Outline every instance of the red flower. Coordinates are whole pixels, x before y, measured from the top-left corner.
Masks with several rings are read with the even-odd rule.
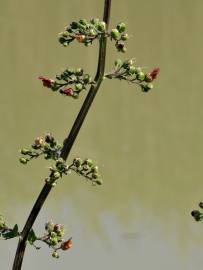
[[[61,243],[61,248],[62,250],[66,250],[72,247],[73,243],[72,242],[72,237],[70,238],[66,241]]]
[[[151,78],[153,80],[157,78],[157,76],[160,72],[160,68],[158,67],[156,68],[155,68],[150,72],[148,74]]]
[[[60,93],[68,96],[72,96],[73,94],[73,89],[71,88],[63,88],[65,89],[61,89],[60,92]]]
[[[53,86],[54,81],[48,78],[46,78],[42,76],[38,77],[39,80],[42,80],[44,86],[50,88]]]

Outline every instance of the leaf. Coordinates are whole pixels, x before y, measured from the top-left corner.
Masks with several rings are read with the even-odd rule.
[[[3,234],[2,232],[2,235],[6,240],[9,239],[16,237],[19,235],[18,229],[18,225],[16,224],[15,224],[12,230],[4,232]]]
[[[30,244],[30,245],[34,245],[33,244],[37,239],[37,237],[33,229],[32,228],[28,235],[28,239],[27,239]]]

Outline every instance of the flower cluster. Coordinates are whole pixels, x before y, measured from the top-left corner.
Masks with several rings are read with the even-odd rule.
[[[20,234],[18,230],[18,226],[16,223],[13,228],[9,228],[6,224],[6,222],[3,216],[4,215],[0,215],[0,239],[6,239],[4,240],[10,239],[15,237],[20,236]]]
[[[73,41],[76,40],[80,43],[82,43],[86,46],[89,46],[95,39],[100,38],[103,34],[104,36],[106,29],[106,23],[96,18],[92,18],[89,23],[88,21],[84,19],[80,19],[79,22],[72,22],[69,26],[65,27],[64,31],[63,32],[59,34],[59,41],[62,45],[66,47],[68,45]]]
[[[196,221],[202,221],[203,219],[203,213],[198,210],[193,210],[191,213],[191,214]],[[200,202],[199,205],[200,208],[203,209],[203,202]]]
[[[89,46],[95,39],[99,39],[104,36],[109,37],[110,37],[110,39],[115,41],[115,46],[119,52],[126,52],[125,41],[128,40],[129,36],[128,35],[125,31],[126,30],[126,26],[124,22],[119,23],[116,27],[109,32],[106,31],[106,23],[96,18],[94,18],[89,21],[88,21],[84,19],[79,20],[79,22],[72,22],[69,26],[65,27],[64,31],[63,32],[59,34],[59,42],[65,47],[75,40],[76,40],[80,43],[82,43],[86,46]]]
[[[31,148],[28,149],[24,148],[20,151],[23,156],[23,157],[20,158],[20,162],[23,164],[27,164],[31,159],[39,157],[39,156],[44,154],[44,158],[48,160],[50,159],[57,160],[59,156],[59,152],[60,152],[62,146],[60,145],[50,133],[47,133],[44,138],[42,137],[37,137],[31,147]]]
[[[129,39],[129,35],[125,32],[126,28],[126,27],[125,23],[122,22],[118,24],[115,29],[112,29],[109,36],[110,36],[111,40],[115,40],[116,41],[115,45],[118,51],[121,52],[125,53],[127,49],[126,49],[125,45],[125,41]]]
[[[45,87],[49,88],[53,91],[60,91],[58,92],[65,96],[70,96],[74,98],[78,98],[81,91],[83,90],[87,90],[87,87],[93,84],[94,84],[94,82],[89,74],[85,74],[83,69],[81,68],[74,69],[72,68],[67,68],[67,69],[63,71],[60,75],[57,75],[55,80],[49,79],[47,78],[42,76],[38,77],[42,82]]]
[[[114,70],[110,73],[105,75],[105,77],[111,79],[116,78],[114,79],[124,80],[130,83],[134,83],[140,86],[143,92],[147,92],[153,88],[153,84],[152,83],[157,77],[160,71],[160,68],[154,68],[151,72],[145,73],[143,71],[140,67],[136,67],[135,64],[135,60],[133,59],[128,60],[124,61],[117,59],[115,62],[115,66]]]
[[[74,159],[72,164],[69,167],[70,170],[72,170],[78,174],[78,175],[83,176],[88,180],[91,181],[92,185],[102,185],[103,182],[100,175],[99,174],[99,170],[98,166],[94,165],[93,161],[90,158],[83,160],[79,157]]]
[[[49,166],[50,172],[50,176],[45,179],[46,183],[51,184],[49,185],[55,186],[57,184],[57,180],[60,178],[62,178],[63,174],[67,175],[69,171],[69,167],[62,158],[58,158],[60,159],[57,159],[55,165],[54,165],[50,167]]]
[[[35,244],[36,241],[40,241],[46,244],[51,248],[53,249],[52,256],[52,257],[57,258],[59,258],[58,250],[63,250],[63,251],[67,250],[72,247],[72,237],[67,240],[64,240],[63,237],[65,233],[64,226],[60,224],[55,224],[51,221],[50,221],[45,224],[45,228],[46,232],[42,237],[37,237],[36,234],[33,229],[30,232],[28,236],[28,242],[32,245],[37,249],[40,249],[40,247]]]

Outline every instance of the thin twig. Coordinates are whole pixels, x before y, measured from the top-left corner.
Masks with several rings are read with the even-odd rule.
[[[68,136],[64,141],[63,147],[61,151],[60,156],[65,160],[67,160],[68,156],[78,134],[87,114],[90,107],[94,99],[103,79],[104,75],[105,66],[106,50],[107,37],[104,36],[100,38],[99,54],[97,72],[95,78],[95,85],[91,86],[87,96],[74,123],[72,128]],[[45,184],[40,193],[34,205],[26,222],[20,237],[14,261],[12,270],[20,270],[22,265],[24,255],[26,247],[26,243],[28,235],[44,203],[52,188],[51,184],[45,183]],[[108,30],[110,16],[111,0],[105,0],[104,5],[104,9],[103,20],[106,24]]]

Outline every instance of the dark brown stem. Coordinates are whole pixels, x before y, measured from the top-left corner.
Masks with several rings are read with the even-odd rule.
[[[99,54],[97,72],[95,78],[95,84],[91,86],[91,87],[85,100],[75,121],[71,130],[68,136],[64,141],[63,147],[60,156],[65,160],[67,160],[68,156],[76,138],[84,121],[90,107],[94,99],[103,79],[105,66],[106,50],[107,36],[102,36],[100,40]],[[50,184],[46,183],[42,189],[32,209],[21,234],[16,252],[12,270],[20,270],[22,265],[24,255],[26,247],[27,238],[30,231],[44,203],[52,188]],[[110,16],[111,0],[105,0],[104,7],[103,21],[106,23],[107,31],[108,28]]]

